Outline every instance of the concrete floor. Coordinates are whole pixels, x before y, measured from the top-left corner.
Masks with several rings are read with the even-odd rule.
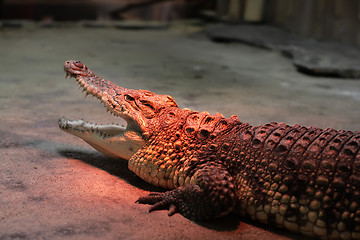
[[[108,114],[99,102],[92,98],[85,99],[72,80],[64,81],[63,62],[68,59],[77,59],[83,61],[99,75],[124,87],[147,89],[158,93],[172,95],[180,106],[200,111],[219,112],[226,116],[237,114],[242,121],[257,125],[272,121],[279,121],[291,124],[299,123],[307,126],[332,127],[337,129],[360,130],[360,81],[343,79],[310,77],[297,72],[289,61],[277,53],[238,44],[223,45],[211,42],[195,28],[183,25],[178,25],[167,30],[151,31],[147,30],[137,31],[110,29],[62,28],[52,29],[37,28],[25,29],[1,29],[0,35],[0,239],[253,239],[280,239],[301,238],[276,229],[246,221],[236,216],[228,216],[222,219],[206,222],[194,222],[177,215],[169,218],[164,210],[148,214],[148,206],[134,203],[137,198],[157,189],[145,183],[127,169],[127,163],[106,158],[78,139],[59,130],[56,123],[60,116],[76,119],[82,118],[99,123],[119,122],[119,120]]]

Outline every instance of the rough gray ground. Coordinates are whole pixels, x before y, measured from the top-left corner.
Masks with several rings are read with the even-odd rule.
[[[247,44],[264,48],[276,50],[291,58],[293,63],[299,71],[314,75],[342,77],[347,78],[360,78],[360,67],[359,63],[360,55],[360,51],[358,48],[336,42],[318,41],[295,35],[275,27],[266,25],[229,25],[219,24],[208,27],[207,32],[210,38],[219,41],[233,41],[242,42]]]
[[[98,153],[79,139],[60,131],[57,126],[57,119],[62,116],[76,119],[81,118],[100,123],[116,122],[121,121],[108,114],[98,101],[89,97],[86,101],[72,80],[64,80],[63,62],[68,59],[79,59],[101,76],[125,87],[146,89],[159,93],[172,95],[182,107],[213,113],[220,112],[227,116],[235,114],[242,120],[256,125],[272,121],[282,121],[292,124],[298,123],[309,126],[332,127],[339,129],[360,130],[360,81],[308,77],[298,73],[291,64],[278,53],[236,44],[223,45],[210,42],[205,36],[186,26],[180,25],[164,31],[128,31],[112,29],[61,28],[53,29],[36,28],[24,30],[3,29],[0,34],[0,239],[209,239],[286,239],[296,237],[279,230],[247,222],[236,216],[229,216],[222,219],[206,222],[194,222],[177,215],[169,218],[164,210],[148,214],[148,206],[134,203],[137,198],[157,189],[147,184],[128,170],[126,161],[108,159]]]

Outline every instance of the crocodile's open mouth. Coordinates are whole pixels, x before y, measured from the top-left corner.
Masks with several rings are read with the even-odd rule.
[[[156,94],[146,90],[135,90],[121,87],[96,75],[85,65],[79,61],[68,60],[64,64],[64,69],[67,77],[69,76],[75,78],[77,82],[83,90],[86,95],[91,95],[99,99],[110,113],[125,120],[128,123],[126,127],[114,124],[106,125],[98,125],[78,120],[74,121],[63,118],[59,119],[59,127],[63,130],[81,138],[101,152],[113,156],[129,157],[144,144],[145,137],[151,134],[147,125],[154,117],[158,117],[163,109],[168,109],[173,107],[178,108],[176,103],[171,96],[166,95]]]
[[[81,138],[100,152],[110,157],[117,158],[130,159],[133,154],[142,146],[143,142],[142,136],[139,130],[140,129],[135,121],[128,122],[126,127],[122,125],[114,124],[96,124],[84,121],[85,120],[70,120],[63,117],[58,120],[58,126],[64,131]],[[108,112],[115,116],[117,116],[110,111],[107,107]],[[85,91],[88,96],[89,93]]]
[[[142,125],[145,125],[142,117],[126,100],[129,96],[128,92],[131,92],[132,90],[120,87],[109,81],[103,79],[94,74],[89,68],[79,61],[74,61],[70,60],[65,62],[64,66],[64,70],[66,74],[66,78],[75,78],[76,81],[80,86],[86,95],[90,95],[100,100],[104,105],[108,112],[117,117],[123,118],[127,123],[127,128],[115,124],[109,125],[97,125],[78,120],[80,121],[71,121],[64,119],[60,119],[59,124],[62,127],[66,129],[70,126],[69,124],[77,130],[82,131],[93,131],[98,133],[102,136],[112,136],[121,134],[128,130],[134,131],[141,134]]]
[[[127,123],[126,127],[116,124],[108,124],[102,125],[86,122],[82,120],[71,120],[64,118],[60,118],[58,122],[59,127],[65,131],[81,138],[98,150],[106,155],[113,157],[119,157],[128,159],[143,145],[143,139],[142,128],[145,124],[141,115],[136,111],[125,101],[126,97],[132,90],[120,87],[95,75],[92,71],[79,61],[66,61],[64,67],[66,77],[74,78],[86,95],[90,95],[100,100],[112,115],[123,118]]]
[[[127,118],[127,122],[126,127],[122,125],[116,124],[96,124],[84,121],[85,120],[71,120],[64,118],[60,118],[58,124],[61,129],[68,132],[70,131],[74,131],[85,134],[89,134],[89,133],[97,135],[97,137],[105,139],[105,138],[109,138],[115,136],[119,136],[123,135],[127,131],[134,131],[140,134],[139,127],[136,121]],[[104,105],[109,113],[116,117],[122,117],[112,112],[113,108],[108,105],[101,97],[91,86],[90,88],[85,85],[83,80],[81,76],[77,75],[71,74],[65,70],[67,79],[70,75],[70,78],[75,78],[77,82],[81,87],[83,92],[87,95],[90,95],[100,100]]]

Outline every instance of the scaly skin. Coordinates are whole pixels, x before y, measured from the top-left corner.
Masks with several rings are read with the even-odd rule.
[[[330,128],[323,130],[315,127],[289,126],[283,123],[272,123],[256,127],[240,122],[236,115],[226,119],[220,114],[211,115],[206,112],[199,113],[188,109],[180,109],[170,96],[158,95],[148,91],[122,88],[97,76],[79,61],[65,61],[65,72],[76,79],[87,93],[99,98],[110,112],[126,120],[128,124],[127,128],[116,125],[96,125],[81,121],[59,120],[59,128],[82,138],[101,152],[112,157],[120,157],[129,160],[129,168],[147,182],[170,190],[164,193],[154,193],[138,199],[137,203],[152,204],[150,211],[169,208],[169,215],[179,213],[188,218],[195,219],[207,219],[222,216],[232,212],[294,232],[326,239],[360,239],[360,132],[338,131]]]

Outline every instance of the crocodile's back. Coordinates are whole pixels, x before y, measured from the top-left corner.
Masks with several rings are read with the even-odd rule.
[[[308,128],[297,125],[291,126],[280,123],[272,123],[259,127],[251,127],[238,133],[230,154],[232,159],[229,168],[237,184],[237,205],[236,209],[240,214],[266,223],[270,223],[280,227],[284,227],[295,232],[301,232],[307,235],[346,239],[351,238],[360,239],[360,156],[359,148],[360,144],[360,132],[338,131],[331,129]]]

